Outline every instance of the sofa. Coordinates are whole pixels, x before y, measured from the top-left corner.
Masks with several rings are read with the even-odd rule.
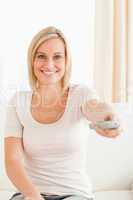
[[[121,135],[114,139],[106,138],[99,135],[94,131],[89,129],[89,122],[85,119],[85,124],[83,128],[83,133],[88,130],[88,142],[87,171],[88,175],[91,179],[92,182],[94,195],[96,200],[129,200],[133,199],[133,149],[132,151],[133,145],[133,116],[132,112],[131,107],[124,104],[114,104],[116,111],[120,114],[124,130]],[[4,169],[3,154],[3,138],[2,136],[1,151],[2,157],[0,177],[0,200],[9,200],[10,196],[15,192],[15,188],[7,177]],[[1,108],[1,116],[3,114],[2,118],[3,120],[3,127],[1,127],[1,134],[4,130],[4,113],[5,113],[3,108]]]

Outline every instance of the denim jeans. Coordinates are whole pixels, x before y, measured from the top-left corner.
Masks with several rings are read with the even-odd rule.
[[[77,195],[59,195],[61,196],[57,195],[46,195],[42,193],[41,192],[41,196],[46,200],[64,200],[62,199],[71,200],[95,200],[93,198],[89,198]],[[20,193],[16,193],[8,200],[24,200],[24,196]]]

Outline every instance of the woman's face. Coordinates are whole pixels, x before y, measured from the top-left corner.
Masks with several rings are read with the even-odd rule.
[[[34,61],[33,65],[34,71],[34,73],[37,79],[41,85],[46,85],[55,83],[60,82],[65,72],[65,48],[64,44],[62,40],[58,38],[52,38],[48,40],[47,40],[39,46],[39,47],[36,52]]]

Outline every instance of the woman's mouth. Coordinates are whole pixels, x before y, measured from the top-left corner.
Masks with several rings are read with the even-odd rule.
[[[42,73],[49,76],[54,74],[58,71],[50,71],[40,70]]]

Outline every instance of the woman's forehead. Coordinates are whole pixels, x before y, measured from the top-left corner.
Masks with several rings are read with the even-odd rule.
[[[41,44],[37,50],[37,52],[46,52],[46,53],[52,50],[52,51],[56,52],[54,51],[59,52],[64,52],[65,48],[64,42],[59,38],[52,38],[50,39],[49,39],[45,41]]]

